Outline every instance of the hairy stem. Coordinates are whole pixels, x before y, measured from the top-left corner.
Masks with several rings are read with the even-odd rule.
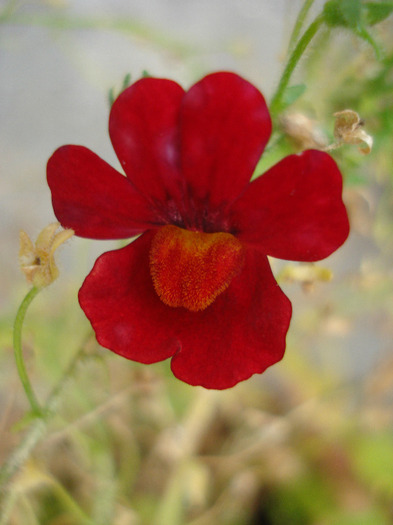
[[[288,53],[292,52],[301,32],[304,23],[309,11],[313,4],[315,0],[305,0],[296,20],[288,45]]]
[[[292,74],[295,68],[311,40],[315,35],[325,20],[322,15],[319,15],[310,25],[301,37],[289,58],[281,78],[277,89],[272,99],[270,106],[270,111],[275,118],[282,108],[284,95],[289,83]]]

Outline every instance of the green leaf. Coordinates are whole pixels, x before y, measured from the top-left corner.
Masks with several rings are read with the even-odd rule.
[[[126,89],[130,85],[131,81],[131,74],[127,73],[124,78],[122,83],[122,87],[121,88],[120,93],[116,93],[114,88],[113,87],[109,89],[108,96],[108,101],[111,108],[118,95]]]
[[[348,22],[349,27],[359,27],[362,23],[362,5],[361,0],[341,0],[341,8],[346,21]]]
[[[31,411],[28,411],[27,413],[23,415],[21,419],[16,422],[11,428],[12,432],[19,432],[26,429],[26,428],[30,426],[32,422],[37,420],[40,419],[44,421],[43,417]]]
[[[381,46],[377,43],[370,33],[363,27],[359,27],[356,31],[355,29],[355,34],[364,40],[373,47],[377,60],[382,60],[384,56],[384,51]]]
[[[115,96],[114,89],[113,87],[109,89],[108,94],[108,99],[109,105],[111,108],[114,102],[115,98]]]
[[[348,27],[355,28],[360,26],[361,24],[362,7],[361,0],[340,0],[340,7],[344,17],[347,23]]]
[[[380,60],[385,56],[383,50],[367,29],[367,25],[372,25],[377,23],[387,17],[393,10],[393,1],[381,2],[371,2],[363,3],[362,0],[329,0],[325,5],[323,11],[324,22],[331,27],[344,27],[353,31],[356,35],[364,40],[373,47],[377,59]]]
[[[123,79],[122,90],[125,90],[131,83],[131,74],[129,73],[127,73]]]
[[[350,29],[364,28],[366,25],[372,26],[386,19],[393,11],[393,0],[370,2],[362,2],[362,0],[330,0],[325,3],[323,11],[324,19],[326,24],[332,27],[346,27]]]
[[[340,26],[353,29],[361,26],[362,18],[362,5],[361,0],[329,0],[324,6],[323,12],[325,23],[332,27]]]
[[[338,0],[330,0],[324,4],[323,12],[324,20],[327,25],[331,27],[342,26],[347,27],[347,23],[339,4]]]
[[[364,12],[365,20],[367,25],[374,25],[386,19],[393,11],[393,1],[388,1],[386,2],[368,2],[364,4]]]
[[[283,99],[283,105],[286,107],[292,104],[299,98],[300,98],[305,91],[306,89],[306,85],[302,84],[298,84],[300,85],[294,85],[287,88],[284,94]]]

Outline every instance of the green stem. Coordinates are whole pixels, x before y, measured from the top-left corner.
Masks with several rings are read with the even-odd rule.
[[[43,413],[47,416],[44,418],[38,418],[33,421],[22,441],[3,464],[0,469],[0,493],[8,481],[16,472],[29,456],[31,452],[45,432],[49,420],[56,409],[60,398],[65,389],[67,383],[74,374],[78,363],[85,351],[86,341],[76,353],[59,382],[52,391],[43,409]]]
[[[298,42],[290,56],[281,78],[277,89],[272,99],[270,106],[270,111],[274,118],[281,110],[283,103],[283,97],[289,83],[292,74],[295,68],[308,45],[319,29],[324,21],[323,15],[321,14],[312,22]]]
[[[14,353],[18,372],[24,389],[30,404],[33,414],[39,417],[43,416],[42,410],[33,391],[29,378],[27,374],[23,357],[22,346],[22,331],[24,319],[28,308],[30,304],[41,289],[34,286],[27,294],[23,300],[19,308],[15,319],[13,337]]]
[[[363,39],[371,45],[375,53],[376,57],[377,60],[381,60],[384,54],[383,50],[377,43],[369,32],[364,28],[360,28],[355,31],[355,32],[359,37]]]
[[[302,29],[304,23],[309,11],[313,4],[315,0],[305,0],[305,1],[299,13],[294,26],[290,39],[288,46],[288,53],[292,52],[296,42],[298,39]]]
[[[56,480],[52,478],[51,481],[53,489],[59,501],[63,504],[64,508],[68,510],[75,520],[78,525],[94,525],[94,523],[84,511],[70,495],[64,487]]]

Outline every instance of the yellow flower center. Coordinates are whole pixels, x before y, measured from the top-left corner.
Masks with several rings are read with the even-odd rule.
[[[220,293],[226,290],[234,277],[240,272],[244,262],[244,249],[239,240],[229,233],[208,233],[187,230],[171,225],[167,225],[158,230],[152,241],[150,252],[150,270],[155,290],[162,301],[167,305],[173,307],[184,307],[191,311],[199,311],[204,309],[212,303]]]

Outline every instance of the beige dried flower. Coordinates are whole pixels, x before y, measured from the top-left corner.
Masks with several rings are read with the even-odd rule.
[[[326,149],[334,149],[344,144],[354,144],[359,145],[359,151],[364,154],[369,154],[371,151],[373,143],[373,138],[365,132],[363,128],[364,124],[359,115],[355,111],[348,109],[334,113],[334,117],[336,118],[334,130],[334,136],[337,142]]]
[[[52,283],[58,276],[59,272],[54,259],[54,253],[59,246],[72,237],[74,231],[70,229],[65,229],[56,233],[61,224],[57,223],[52,223],[42,230],[34,245],[29,237],[24,231],[20,231],[20,241],[19,260],[22,272],[25,274],[28,282],[39,288],[45,287]]]
[[[301,150],[313,148],[314,149],[324,149],[327,145],[327,139],[315,120],[313,120],[307,116],[299,112],[285,114],[281,119],[280,123],[284,133],[290,138],[297,148]]]

